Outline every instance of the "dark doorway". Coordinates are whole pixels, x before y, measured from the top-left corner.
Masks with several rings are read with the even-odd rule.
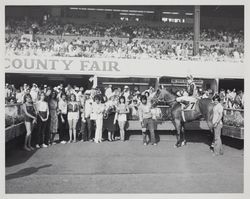
[[[235,88],[238,92],[240,90],[244,91],[244,79],[220,79],[219,82],[219,89],[223,89],[225,90],[229,89],[231,90]]]
[[[38,86],[46,84],[46,85],[53,86],[51,87],[57,86],[62,83],[65,87],[69,84],[72,86],[77,85],[75,86],[81,87],[88,88],[90,83],[89,81],[90,75],[80,75],[60,74],[31,74],[11,73],[6,73],[5,76],[5,82],[10,84],[14,84],[17,89],[25,83],[29,84],[27,85],[32,85],[32,83],[36,83]]]

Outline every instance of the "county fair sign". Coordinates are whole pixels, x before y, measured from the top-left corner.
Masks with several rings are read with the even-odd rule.
[[[119,77],[123,76],[128,77],[152,77],[171,76],[184,77],[188,74],[192,74],[196,77],[203,78],[244,78],[244,63],[228,63],[188,61],[173,61],[149,59],[144,60],[130,59],[115,59],[81,58],[48,57],[12,56],[10,57],[5,57],[5,72],[10,73],[27,73],[66,74],[93,75],[102,76]]]

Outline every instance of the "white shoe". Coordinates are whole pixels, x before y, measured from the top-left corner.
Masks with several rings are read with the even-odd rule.
[[[42,143],[42,148],[47,148],[48,146],[49,145],[43,144]]]
[[[41,147],[37,144],[36,145],[35,147],[37,148],[37,149]]]
[[[66,144],[66,141],[62,140],[64,141],[59,142],[62,144]]]

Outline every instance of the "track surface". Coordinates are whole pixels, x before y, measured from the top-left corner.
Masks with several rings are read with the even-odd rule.
[[[173,147],[175,143],[175,136],[171,135],[161,135],[161,140],[157,146],[142,146],[141,135],[135,135],[131,136],[129,141],[124,142],[116,141],[111,143],[107,141],[99,144],[88,142],[80,142],[68,144],[60,144],[30,152],[15,149],[6,155],[6,193],[243,193],[243,162],[244,158],[243,149],[238,149],[224,145],[224,156],[213,157],[206,142],[207,138],[206,134],[192,134],[193,141],[189,142],[184,147],[177,149]]]

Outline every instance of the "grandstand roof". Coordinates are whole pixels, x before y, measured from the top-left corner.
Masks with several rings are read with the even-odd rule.
[[[214,6],[201,6],[201,16],[223,17],[244,18],[244,6],[233,6],[235,5],[221,6],[216,5]],[[155,6],[150,5],[146,6],[101,6],[99,7],[116,8],[131,9],[135,9],[143,10],[148,9],[158,11],[182,11],[191,12],[194,10],[194,6],[173,6],[159,5]]]
[[[106,6],[100,5],[101,6],[93,5],[87,5],[89,6],[81,5],[74,5],[74,7],[96,8],[124,9],[131,10],[150,10],[156,12],[154,13],[167,11],[170,12],[193,12],[194,8],[194,6],[188,5],[178,6],[170,5],[172,6],[164,5],[148,5],[144,6],[140,5],[139,6],[135,5],[104,5]],[[221,17],[240,18],[244,18],[244,6],[242,5],[226,5],[221,6],[217,5],[212,5],[214,6],[201,6],[201,17]],[[45,10],[52,6],[10,6],[13,7],[26,7],[26,9],[22,11],[27,12],[27,7],[31,10],[35,8],[37,9],[39,7],[39,9],[44,10]],[[59,6],[63,8],[71,7],[73,6],[68,5],[66,6]]]

